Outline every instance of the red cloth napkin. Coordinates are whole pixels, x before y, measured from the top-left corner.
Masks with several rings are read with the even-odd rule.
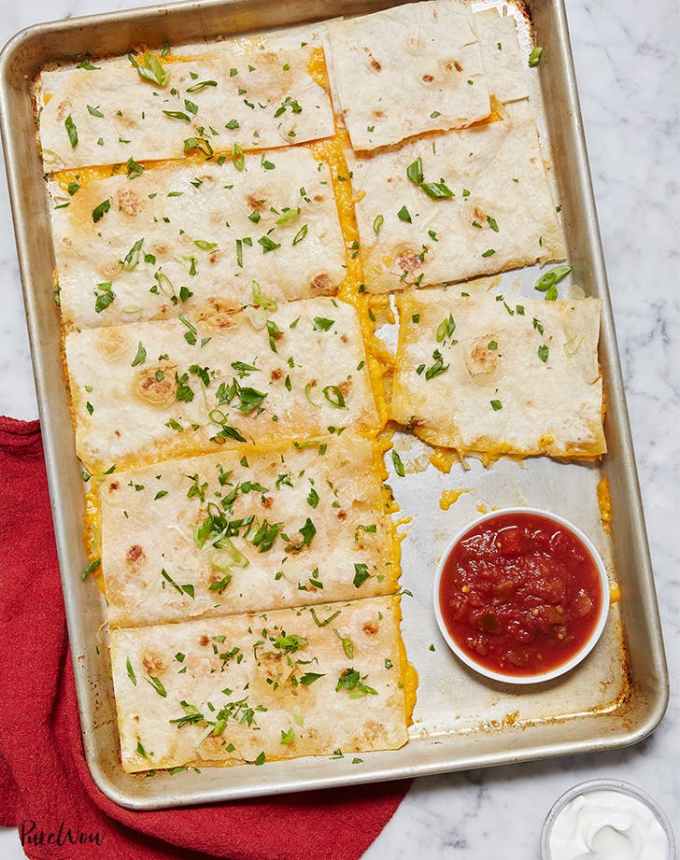
[[[39,424],[0,417],[0,825],[17,826],[25,833],[24,850],[29,858],[76,860],[98,856],[111,860],[230,858],[234,860],[301,860],[325,858],[359,858],[393,814],[409,785],[403,782],[283,796],[254,801],[138,813],[115,805],[98,790],[89,774],[82,746],[52,527]],[[80,834],[99,841],[74,845]]]

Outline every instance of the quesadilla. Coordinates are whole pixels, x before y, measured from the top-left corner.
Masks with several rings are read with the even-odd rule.
[[[488,116],[491,111],[490,95],[484,72],[479,42],[473,27],[471,14],[457,3],[432,0],[399,6],[369,15],[329,24],[330,66],[344,121],[354,150],[369,150],[395,143],[422,132],[465,127]]]
[[[339,604],[113,631],[111,635],[111,655],[123,768],[128,772],[211,762],[227,764],[255,764],[301,756],[400,748],[407,740],[407,721],[400,642],[398,598],[375,598]]]
[[[261,293],[276,302],[335,293],[345,274],[344,248],[328,167],[316,159],[308,148],[302,147],[266,154],[245,156],[219,164],[214,161],[184,161],[150,169],[133,179],[123,173],[106,178],[50,182],[53,234],[59,282],[62,317],[67,326],[89,327],[171,317],[199,312],[210,305],[226,310],[257,303]],[[105,283],[116,300],[104,305],[97,297]]]
[[[347,152],[353,182],[367,291],[378,293],[456,281],[564,257],[564,240],[547,180],[532,112],[527,102],[517,102],[503,106],[503,119],[473,128],[408,143],[398,149],[362,157]]]
[[[365,355],[357,313],[351,305],[333,299],[319,298],[284,304],[277,309],[253,308],[237,314],[215,314],[202,320],[188,318],[85,330],[66,335],[66,352],[76,430],[76,444],[79,457],[92,468],[129,465],[167,456],[216,451],[223,445],[241,441],[261,441],[310,436],[352,426],[363,432],[375,429],[378,419],[365,361]]]
[[[321,49],[308,44],[291,50],[260,40],[232,39],[204,46],[200,53],[180,50],[167,56],[151,51],[126,57],[82,62],[74,67],[41,72],[38,94],[40,135],[45,172],[77,167],[182,157],[198,150],[205,154],[232,149],[235,143],[247,150],[285,146],[330,136],[335,130],[329,97],[310,71]]]
[[[591,458],[605,453],[602,381],[597,354],[601,306],[599,299],[542,301],[520,298],[514,300],[487,294],[461,295],[461,289],[448,288],[409,293],[398,298],[400,329],[392,402],[392,417],[429,443],[455,449],[462,453],[537,455]]]
[[[476,13],[472,17],[472,25],[479,39],[485,76],[489,90],[499,101],[505,103],[526,98],[529,94],[527,60],[520,49],[515,21],[511,15],[500,15],[497,7]]]
[[[101,554],[110,624],[118,626],[131,626],[359,598],[396,592],[399,569],[391,522],[386,516],[381,481],[382,455],[375,442],[347,433],[312,443],[279,444],[257,448],[245,446],[219,454],[155,464],[132,472],[117,472],[106,477],[100,487],[102,534]]]

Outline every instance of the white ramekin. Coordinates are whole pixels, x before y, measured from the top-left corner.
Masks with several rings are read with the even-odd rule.
[[[442,636],[459,659],[472,669],[491,680],[518,685],[543,683],[554,679],[568,672],[586,658],[598,641],[604,629],[608,616],[610,604],[610,589],[608,576],[604,563],[592,542],[581,530],[564,518],[549,511],[528,507],[507,507],[487,513],[470,522],[455,535],[449,543],[439,562],[434,580],[433,592],[434,612]],[[516,513],[537,515],[543,517],[572,532],[582,543],[590,554],[599,574],[602,596],[599,616],[590,637],[573,656],[562,664],[545,672],[519,675],[507,674],[490,669],[478,662],[461,648],[451,636],[446,626],[441,610],[439,596],[442,574],[447,560],[453,549],[468,532],[480,524],[499,516]]]

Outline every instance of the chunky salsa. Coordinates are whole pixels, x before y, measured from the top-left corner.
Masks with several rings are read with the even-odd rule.
[[[545,517],[531,513],[502,513],[471,528],[454,547],[446,560],[441,579],[439,598],[442,615],[449,633],[461,649],[486,668],[509,675],[528,675],[549,671],[570,659],[589,639],[599,617],[603,595],[597,566],[583,542],[570,530]]]

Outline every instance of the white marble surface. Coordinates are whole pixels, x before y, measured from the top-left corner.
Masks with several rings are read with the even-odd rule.
[[[676,0],[567,0],[578,78],[643,493],[672,678],[680,677],[680,548],[677,538],[677,512],[680,508],[680,296],[678,273],[680,253],[680,9]],[[538,857],[538,837],[545,813],[556,796],[578,780],[614,776],[633,781],[651,792],[662,804],[680,832],[680,697],[674,694],[666,720],[652,738],[632,750],[417,780],[396,815],[366,855],[368,860],[455,857],[483,860],[499,857],[521,860]],[[27,419],[37,415],[20,291],[19,278],[5,186],[0,182],[0,290],[0,412]],[[42,20],[140,5],[122,0],[1,0],[0,42],[21,28]],[[0,832],[0,855],[8,860],[23,856],[15,831]]]

